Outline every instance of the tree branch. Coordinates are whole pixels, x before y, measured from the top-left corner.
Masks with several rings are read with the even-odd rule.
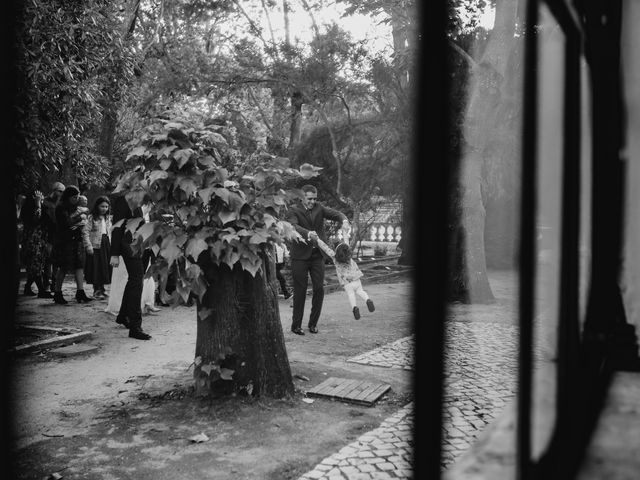
[[[312,23],[312,27],[314,31],[315,36],[318,37],[320,36],[320,32],[317,23],[309,5],[307,1],[305,0],[301,0],[301,4],[302,4],[305,10],[309,15]]]
[[[276,135],[271,125],[268,120],[266,115],[259,103],[255,97],[251,88],[252,87],[248,87],[248,93],[251,100],[254,105],[258,110],[262,120],[265,125],[273,137],[276,138]]]
[[[265,0],[261,0],[262,7],[265,13],[270,34],[272,43],[274,48],[274,50],[276,53],[276,58],[278,55],[276,45],[275,37],[272,25],[270,18],[269,12],[266,5]]]
[[[451,39],[447,39],[451,47],[464,59],[465,59],[468,64],[474,69],[478,67],[478,63],[463,49]]]
[[[337,170],[337,174],[336,193],[339,197],[342,197],[341,189],[342,175],[342,165],[338,148],[334,132],[332,128],[328,118],[324,111],[317,101],[314,104],[315,108],[318,112],[322,118],[324,123],[328,130],[330,137],[332,148],[332,154],[336,163]]]
[[[257,27],[255,23],[240,4],[239,0],[232,0],[249,23],[252,29],[255,33],[257,37],[261,40],[265,48],[265,51],[268,52],[269,51],[269,47],[266,41],[262,35],[259,28]]]

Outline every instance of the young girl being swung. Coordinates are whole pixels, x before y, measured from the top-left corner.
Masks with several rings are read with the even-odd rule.
[[[372,313],[375,309],[373,302],[363,288],[360,278],[364,275],[353,259],[351,250],[347,243],[340,243],[336,248],[335,252],[322,241],[318,239],[317,241],[318,247],[332,259],[335,265],[337,278],[347,294],[352,310],[354,316],[356,320],[360,319],[360,314],[359,309],[356,303],[356,294],[365,300],[368,310]]]

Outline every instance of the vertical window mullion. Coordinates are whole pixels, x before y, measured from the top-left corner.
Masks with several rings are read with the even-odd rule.
[[[538,0],[528,0],[527,4],[525,26],[524,114],[523,121],[521,211],[519,269],[519,337],[517,437],[516,442],[517,447],[516,470],[518,480],[527,480],[531,478],[531,431],[532,365],[533,325],[535,270],[535,241],[537,153],[537,76],[538,48],[536,34],[539,4]]]

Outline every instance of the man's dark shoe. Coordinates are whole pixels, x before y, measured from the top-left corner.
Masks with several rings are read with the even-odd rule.
[[[353,314],[355,319],[358,320],[360,319],[360,315],[359,308],[356,306],[354,306],[353,309]]]
[[[49,291],[41,291],[43,292],[38,292],[37,297],[40,298],[45,298],[50,299],[54,297],[53,293]]]
[[[290,292],[285,292],[284,294],[284,298],[285,300],[289,299],[292,295],[292,293]]]
[[[55,292],[53,296],[53,299],[54,303],[62,305],[65,305],[69,303],[64,299],[64,298],[61,292]]]
[[[318,332],[318,331],[317,327],[309,327],[309,329],[310,333],[317,334]]]
[[[129,321],[127,317],[116,317],[116,323],[122,325],[126,328],[129,328]]]
[[[368,308],[369,312],[371,312],[375,311],[375,307],[371,299],[367,299],[366,303]]]
[[[305,335],[304,331],[300,328],[292,328],[291,331],[296,334],[299,335]]]
[[[129,332],[129,337],[132,338],[140,340],[148,340],[152,338],[149,334],[145,333],[142,329],[138,328],[136,329],[130,329]]]
[[[85,290],[77,290],[76,296],[75,297],[78,303],[87,303],[91,301],[92,301],[92,299],[88,297],[84,291]]]

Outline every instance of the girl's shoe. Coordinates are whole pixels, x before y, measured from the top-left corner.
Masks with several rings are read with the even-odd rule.
[[[155,305],[146,304],[145,306],[147,311],[150,312],[159,312],[161,309],[154,306]]]
[[[98,290],[99,291],[95,291],[93,295],[94,299],[101,300],[106,298],[104,291]]]
[[[54,303],[62,305],[65,305],[69,303],[64,299],[64,297],[62,296],[62,292],[55,292],[53,296]]]
[[[366,304],[368,308],[369,312],[371,312],[375,311],[375,307],[371,299],[367,299],[366,302]]]
[[[87,303],[93,300],[87,296],[84,291],[85,290],[78,290],[75,297],[79,304],[80,303]]]
[[[355,319],[358,320],[360,319],[360,315],[359,308],[356,306],[354,306],[353,309],[353,314]]]

